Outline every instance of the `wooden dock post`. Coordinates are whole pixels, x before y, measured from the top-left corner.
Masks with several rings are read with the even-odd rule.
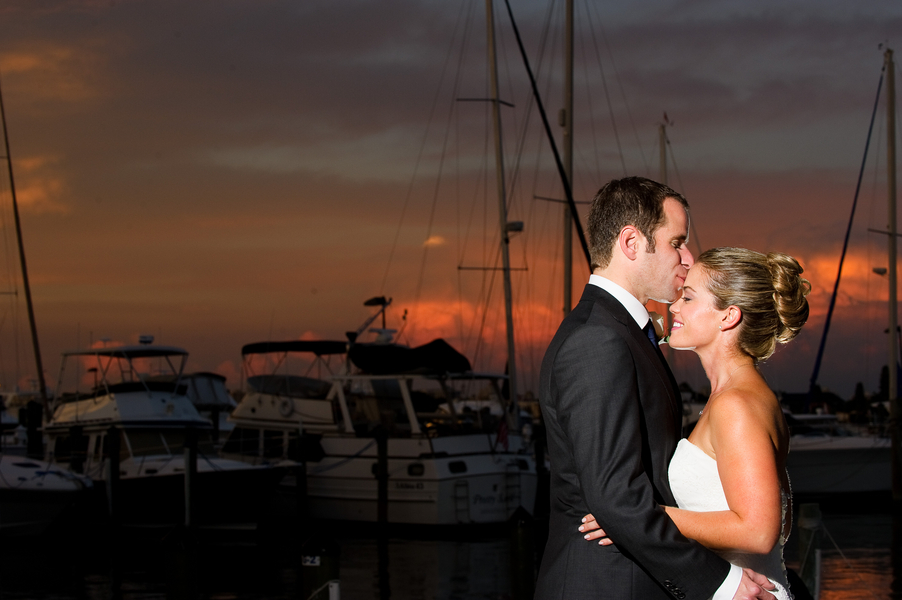
[[[26,454],[29,458],[36,459],[41,459],[44,455],[42,436],[40,429],[42,423],[43,409],[42,405],[32,400],[27,403],[25,411],[26,417],[26,436],[27,443],[26,450]]]
[[[387,453],[388,433],[384,427],[380,426],[373,431],[377,444],[377,460],[375,474],[377,481],[377,521],[380,526],[384,526],[388,521],[388,460]]]
[[[510,532],[511,582],[512,598],[516,600],[531,600],[535,594],[536,568],[536,550],[534,524],[533,517],[521,506],[516,509],[509,522]]]
[[[302,600],[340,600],[340,548],[328,535],[317,531],[304,543],[301,549],[301,558]]]
[[[119,430],[116,426],[111,426],[107,431],[106,437],[107,459],[105,478],[109,517],[114,523],[118,515],[117,506],[118,499],[117,497],[120,474],[120,460],[121,442]]]
[[[818,598],[820,591],[821,547],[823,531],[820,508],[818,504],[800,504],[797,526],[799,535],[799,548],[800,564],[799,575],[813,598]]]
[[[303,532],[306,523],[308,510],[307,503],[307,464],[309,450],[308,447],[308,440],[304,432],[303,424],[299,419],[298,426],[298,435],[297,446],[295,450],[296,455],[288,457],[295,460],[297,463],[293,470],[295,477],[295,496],[296,524],[299,532]]]
[[[187,427],[186,432],[184,446],[184,471],[185,527],[189,530],[194,524],[194,510],[195,490],[197,471],[197,431],[192,427]]]

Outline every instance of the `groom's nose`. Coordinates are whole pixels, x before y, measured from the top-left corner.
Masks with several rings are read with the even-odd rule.
[[[687,245],[683,244],[680,248],[681,265],[684,265],[687,269],[691,267],[694,263],[694,259],[690,250]]]

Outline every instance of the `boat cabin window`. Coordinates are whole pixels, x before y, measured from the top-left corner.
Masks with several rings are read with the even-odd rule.
[[[185,430],[166,430],[161,433],[169,449],[170,454],[180,454],[184,452],[185,436]],[[199,455],[205,455],[212,456],[218,454],[213,443],[210,430],[202,429],[195,429],[197,437],[197,447]]]
[[[375,425],[383,426],[394,436],[409,435],[411,428],[402,393],[405,386],[421,430],[430,437],[469,434],[496,433],[503,417],[504,404],[501,400],[501,386],[494,380],[488,381],[484,379],[453,380],[374,378],[363,384],[357,384],[348,398],[348,404],[354,429],[360,435],[368,435]]]
[[[278,374],[249,376],[247,380],[248,386],[253,390],[263,394],[310,399],[325,399],[331,387],[331,383],[323,380],[302,376]]]
[[[170,454],[169,449],[158,431],[129,431],[127,436],[132,456],[138,456],[165,455]]]
[[[284,432],[280,430],[263,430],[263,454],[264,458],[283,458],[285,454]]]
[[[69,462],[75,453],[76,456],[81,455],[82,461],[87,454],[88,448],[89,437],[83,434],[78,434],[74,435],[69,434],[56,437],[54,442],[53,453],[53,460],[61,462]]]
[[[186,433],[184,429],[174,430],[169,431],[145,430],[129,430],[127,437],[132,456],[177,455],[183,453]],[[209,431],[205,430],[196,430],[198,452],[202,455],[216,455]]]
[[[129,458],[129,451],[124,432],[122,430],[118,430],[119,438],[119,455],[120,461],[125,460]],[[108,433],[103,436],[102,451],[102,455],[104,458],[108,457],[110,452],[111,437]]]
[[[238,454],[252,456],[259,456],[260,452],[260,430],[240,427],[235,427],[229,435],[223,447],[222,452],[227,453]]]
[[[319,436],[306,435],[302,445],[300,436],[297,430],[287,431],[286,457],[292,460],[312,460],[316,463],[323,458],[318,457],[317,451],[313,451],[308,447],[311,443],[310,440],[316,439],[316,446],[319,446]]]
[[[92,462],[96,464],[100,462],[104,455],[104,450],[105,444],[106,434],[102,433],[98,433],[94,439],[93,458]]]

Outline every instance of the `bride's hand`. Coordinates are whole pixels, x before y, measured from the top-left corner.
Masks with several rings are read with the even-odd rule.
[[[605,531],[600,527],[592,514],[587,514],[582,520],[582,525],[577,529],[581,532],[585,533],[584,538],[589,541],[597,539],[599,540],[599,545],[607,546],[613,544],[613,542],[606,535]]]

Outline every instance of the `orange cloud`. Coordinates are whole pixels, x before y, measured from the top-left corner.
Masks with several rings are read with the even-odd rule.
[[[17,189],[17,201],[21,210],[39,214],[49,213],[64,214],[70,212],[70,208],[58,200],[64,195],[63,189],[64,185],[61,179],[55,178],[41,178],[33,177],[25,180],[26,184],[24,187]]]
[[[227,386],[231,389],[236,389],[242,381],[241,368],[232,360],[226,360],[217,365],[213,371],[214,372],[226,378],[227,382]]]
[[[874,273],[872,269],[877,266],[885,265],[886,261],[884,257],[876,258],[861,249],[853,248],[847,254],[843,267],[836,303],[837,308],[855,306],[870,302],[880,302],[884,303],[888,301],[888,280]],[[823,316],[826,312],[838,273],[839,259],[837,255],[816,254],[799,258],[805,270],[803,276],[808,279],[812,286],[812,290],[809,302],[813,316]]]
[[[41,157],[14,158],[13,163],[16,180],[16,200],[21,211],[36,214],[64,214],[69,212],[68,206],[60,200],[66,195],[66,187],[58,169],[58,157],[41,156]],[[0,190],[4,191],[0,197],[6,207],[11,200],[11,193],[9,189],[9,183],[5,171],[0,181]],[[5,206],[3,210],[8,210]]]
[[[43,63],[40,57],[35,54],[21,53],[7,53],[0,56],[0,66],[3,72],[10,75],[37,70]]]
[[[30,98],[40,101],[60,101],[70,103],[82,102],[95,98],[100,94],[101,84],[97,80],[105,61],[102,53],[93,51],[90,47],[75,48],[58,45],[34,45],[27,50],[7,53],[0,55],[0,70],[11,79],[15,78],[18,88]]]

